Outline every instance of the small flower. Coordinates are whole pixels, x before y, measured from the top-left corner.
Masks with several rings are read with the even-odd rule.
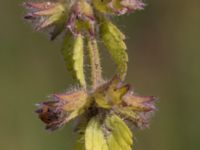
[[[129,92],[129,93],[125,95],[123,99],[124,103],[125,106],[129,106],[133,108],[134,110],[138,111],[142,111],[146,112],[155,110],[156,109],[154,103],[156,99],[155,97],[151,96],[142,96],[134,95],[134,93],[133,92]]]
[[[134,12],[135,10],[139,10],[143,9],[144,5],[144,3],[139,0],[112,0],[109,4],[109,6],[115,14],[120,15],[122,15],[128,13]]]
[[[116,15],[122,15],[128,13],[134,12],[134,11],[143,9],[144,5],[144,3],[140,0],[93,0],[93,3],[96,9],[100,12],[105,14]]]
[[[70,12],[70,16],[68,21],[67,26],[71,32],[75,35],[80,34],[78,33],[83,33],[84,35],[85,31],[87,31],[93,36],[95,31],[94,30],[95,18],[93,12],[93,10],[91,6],[88,2],[81,0],[79,1],[77,1],[72,7]]]
[[[155,105],[155,101],[157,101],[157,98],[152,96],[139,96],[133,93],[134,92],[128,92],[123,98],[123,102],[121,106],[120,107],[121,111],[120,109],[119,114],[120,114],[128,120],[134,123],[137,127],[144,128],[148,127],[150,118],[151,118],[156,109]]]
[[[106,83],[98,88],[94,93],[93,95],[96,102],[98,106],[103,108],[105,109],[109,109],[128,121],[130,121],[136,125],[138,127],[143,128],[148,127],[149,121],[153,113],[156,109],[155,104],[156,98],[152,96],[139,96],[130,91],[130,85],[126,84],[124,85],[121,80],[118,76],[115,76],[111,81]]]
[[[36,23],[35,27],[37,31],[51,26],[54,25],[59,22],[61,18],[66,15],[66,10],[65,6],[61,3],[57,2],[53,2],[47,1],[49,2],[28,2],[24,3],[24,4],[29,11],[29,12],[24,18],[32,21]]]
[[[50,101],[44,102],[37,105],[38,106],[38,110],[37,108],[36,113],[38,113],[39,117],[46,125],[46,129],[50,130],[52,131],[57,129],[62,126],[67,122],[75,118],[84,112],[87,106],[87,100],[88,96],[87,92],[83,90],[79,90],[79,91],[70,92],[61,94],[55,94],[52,96]]]

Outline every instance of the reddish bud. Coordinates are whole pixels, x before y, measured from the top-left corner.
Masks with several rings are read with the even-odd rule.
[[[70,16],[68,21],[67,26],[71,32],[75,35],[82,33],[89,32],[89,34],[93,36],[95,31],[94,31],[95,29],[94,28],[95,20],[92,7],[91,6],[88,2],[84,1],[77,1],[72,7],[70,12]]]
[[[38,112],[39,117],[46,125],[46,129],[53,131],[64,125],[64,124],[72,119],[73,119],[79,115],[84,112],[84,107],[86,106],[87,100],[88,95],[87,94],[84,90],[80,90],[80,91],[71,92],[62,94],[56,94],[51,97],[52,100],[38,104],[38,108],[36,111],[37,114]]]

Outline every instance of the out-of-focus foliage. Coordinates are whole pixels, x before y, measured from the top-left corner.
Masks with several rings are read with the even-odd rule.
[[[127,34],[128,51],[130,60],[129,67],[128,81],[133,84],[136,89],[141,89],[135,93],[160,96],[159,108],[158,112],[151,124],[151,130],[138,131],[136,136],[135,145],[136,149],[161,150],[196,150],[200,149],[200,120],[199,116],[200,96],[200,71],[199,67],[200,63],[200,47],[199,43],[200,35],[200,17],[199,0],[181,1],[176,0],[162,1],[152,1],[150,0],[144,11],[140,11],[133,15],[124,16],[116,20],[123,32]],[[69,130],[70,126],[66,127],[59,132],[50,135],[44,129],[33,112],[35,110],[34,103],[44,100],[44,94],[54,93],[56,91],[62,91],[68,84],[72,83],[70,75],[64,69],[64,64],[59,50],[61,41],[57,40],[52,45],[43,34],[35,34],[29,24],[25,23],[22,19],[24,9],[20,6],[22,0],[15,1],[1,1],[0,10],[0,24],[0,92],[0,117],[1,121],[0,126],[0,149],[5,150],[45,150],[43,149],[53,150],[57,149],[61,150],[72,149],[73,145],[72,140],[74,136]],[[110,63],[110,59],[104,62],[104,66],[112,75],[114,68],[114,64]],[[106,52],[103,57],[107,57]]]

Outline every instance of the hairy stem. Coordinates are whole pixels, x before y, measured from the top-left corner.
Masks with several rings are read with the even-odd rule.
[[[95,89],[102,81],[102,69],[101,65],[99,52],[96,39],[90,38],[88,38],[88,50],[90,63],[91,69],[91,77],[92,85],[92,89]]]

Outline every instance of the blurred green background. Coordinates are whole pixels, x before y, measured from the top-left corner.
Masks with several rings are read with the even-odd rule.
[[[148,0],[148,5],[145,10],[129,15],[121,17],[115,20],[119,26],[128,36],[127,41],[130,60],[127,82],[132,84],[136,92],[145,95],[154,95],[159,97],[158,110],[152,121],[150,129],[139,131],[135,131],[135,150],[200,150],[200,57],[200,0],[170,0],[166,1],[156,0]],[[22,0],[1,0],[0,7],[0,112],[0,150],[73,150],[73,139],[74,135],[71,131],[72,125],[70,124],[65,128],[54,133],[50,133],[45,131],[41,122],[34,113],[35,108],[34,103],[45,100],[47,95],[56,92],[61,92],[72,86],[73,81],[65,68],[63,60],[59,50],[60,49],[61,39],[51,43],[45,34],[37,33],[32,30],[31,25],[23,20],[23,15],[25,11],[21,6]],[[105,72],[107,79],[112,73],[110,70],[114,65],[105,66]],[[103,54],[105,64],[110,64],[110,58]]]

